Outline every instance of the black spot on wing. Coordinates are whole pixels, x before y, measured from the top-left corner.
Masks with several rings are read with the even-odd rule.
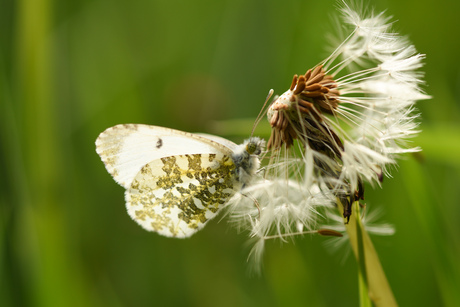
[[[158,141],[156,143],[156,148],[158,149],[162,147],[163,146],[163,142],[161,138],[158,138]]]

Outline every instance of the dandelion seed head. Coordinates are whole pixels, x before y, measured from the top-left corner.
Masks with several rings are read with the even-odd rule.
[[[382,172],[386,174],[386,165],[395,163],[395,159],[400,153],[418,151],[418,147],[411,147],[407,140],[417,134],[417,115],[414,106],[417,100],[431,98],[419,88],[423,81],[423,74],[417,70],[423,65],[424,55],[419,54],[406,38],[392,31],[391,17],[366,11],[362,7],[357,9],[343,1],[340,5],[343,23],[347,31],[343,40],[328,58],[302,76],[295,75],[289,91],[273,102],[267,114],[272,128],[272,135],[267,148],[276,151],[283,145],[291,147],[295,139],[304,144],[304,151],[312,150],[329,158],[329,164],[317,158],[307,164],[318,171],[307,173],[315,178],[305,180],[309,182],[338,182],[349,186],[351,196],[361,180],[373,184],[381,180]],[[337,190],[337,185],[329,188]]]
[[[273,99],[267,110],[267,117],[272,129],[266,155],[268,162],[262,174],[230,202],[231,222],[242,230],[248,231],[255,244],[250,257],[260,262],[266,239],[278,238],[284,241],[296,235],[304,234],[317,228],[321,219],[325,217],[324,213],[338,205],[343,205],[343,217],[335,216],[343,227],[344,218],[349,221],[352,203],[364,201],[364,184],[380,185],[385,176],[391,176],[390,169],[396,167],[397,158],[403,153],[420,151],[419,147],[413,145],[409,140],[419,133],[418,120],[419,115],[415,107],[416,101],[431,98],[420,88],[424,85],[423,74],[420,70],[425,56],[419,53],[407,38],[394,32],[392,19],[383,13],[375,14],[371,10],[341,1],[339,7],[341,14],[339,39],[335,36],[336,47],[327,58],[300,75],[294,75],[288,90]],[[370,231],[378,232],[381,227],[368,226]],[[390,229],[379,232],[390,234]]]

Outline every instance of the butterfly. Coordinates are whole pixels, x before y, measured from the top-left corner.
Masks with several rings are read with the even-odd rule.
[[[265,141],[257,137],[251,137],[242,144],[238,145],[226,139],[217,136],[204,134],[194,134],[168,128],[138,124],[124,124],[109,128],[100,134],[96,141],[96,151],[101,158],[107,170],[113,177],[115,181],[126,189],[125,196],[127,210],[132,219],[145,229],[169,237],[184,238],[192,235],[202,228],[211,219],[216,216],[225,203],[237,192],[250,183],[260,165],[259,156],[265,147]]]

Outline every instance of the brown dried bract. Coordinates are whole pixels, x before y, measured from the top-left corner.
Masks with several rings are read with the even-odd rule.
[[[328,236],[343,237],[343,234],[337,231],[330,229],[320,229],[316,232],[319,234],[323,236]]]
[[[352,204],[357,201],[364,200],[364,187],[363,183],[359,178],[358,180],[358,185],[357,190],[356,190],[352,193],[348,195],[343,195],[339,196],[341,202],[343,207],[343,216],[346,220],[346,223],[348,223],[351,215],[352,213]]]
[[[299,96],[299,106],[309,109],[311,104],[312,104],[322,112],[333,114],[333,110],[337,108],[339,102],[338,99],[339,92],[337,88],[337,84],[334,80],[331,75],[326,75],[322,65],[316,67],[313,71],[310,69],[303,75],[299,77],[295,76],[291,85],[295,84],[294,94]]]
[[[278,149],[284,144],[289,148],[293,143],[294,139],[300,138],[303,141],[308,140],[310,146],[315,149],[322,151],[320,147],[324,146],[332,148],[333,154],[340,156],[340,152],[339,148],[343,150],[343,145],[337,135],[324,123],[322,118],[323,113],[332,114],[339,104],[337,84],[331,75],[327,75],[321,64],[314,69],[309,70],[302,76],[294,75],[289,91],[280,96],[270,107],[269,111],[270,121],[272,128],[272,133],[267,146],[268,149]]]

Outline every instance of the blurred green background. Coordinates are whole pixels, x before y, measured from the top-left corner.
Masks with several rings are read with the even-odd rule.
[[[0,12],[0,135],[1,139],[0,248],[0,306],[358,306],[357,264],[347,249],[330,250],[324,237],[297,238],[294,245],[268,241],[262,277],[248,276],[246,234],[239,234],[224,221],[212,221],[204,230],[187,240],[168,239],[143,230],[130,219],[124,208],[124,190],[113,181],[95,152],[94,142],[98,134],[108,127],[121,123],[142,123],[217,134],[238,142],[250,132],[250,126],[233,119],[254,119],[271,87],[279,94],[286,90],[294,73],[302,73],[326,57],[327,33],[333,31],[330,15],[337,14],[335,1],[217,0],[137,0],[131,1],[109,0],[54,1],[50,0],[3,0]],[[427,92],[435,98],[417,104],[423,118],[423,133],[413,141],[424,149],[420,160],[408,155],[383,183],[383,189],[366,189],[366,201],[373,208],[383,208],[382,221],[392,223],[397,231],[393,237],[373,238],[397,301],[402,306],[460,306],[460,122],[459,98],[460,92],[460,65],[457,59],[460,48],[460,2],[453,0],[370,1],[377,11],[385,10],[397,20],[396,28],[410,38],[420,52],[427,54],[426,67]]]

